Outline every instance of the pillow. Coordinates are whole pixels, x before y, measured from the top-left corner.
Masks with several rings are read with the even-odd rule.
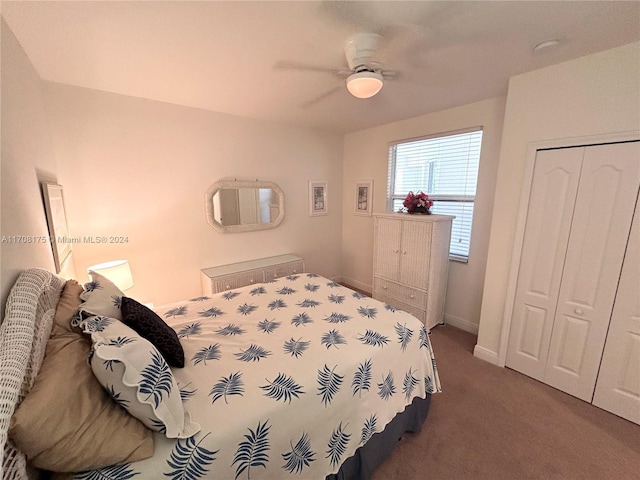
[[[184,352],[177,335],[175,331],[168,325],[153,311],[133,299],[124,296],[121,303],[122,321],[134,330],[141,336],[151,342],[159,351],[163,356],[169,365],[180,368],[184,367]]]
[[[114,283],[102,275],[93,271],[88,271],[92,281],[84,285],[85,291],[79,296],[84,301],[79,310],[87,316],[93,316],[98,315],[121,320],[122,318],[120,307],[123,294]]]
[[[83,334],[72,331],[69,323],[73,314],[80,305],[81,301],[78,295],[82,288],[75,282],[69,280],[65,285],[56,312],[52,335],[47,344],[45,358],[31,391],[17,408],[10,422],[9,436],[16,446],[25,453],[31,465],[38,468],[59,472],[70,472],[98,468],[117,463],[141,460],[154,455],[153,433],[110,398],[95,378],[87,361],[91,348],[90,340]]]
[[[84,290],[82,286],[75,280],[68,280],[65,284],[58,302],[56,308],[52,330],[52,335],[68,333],[82,333],[81,329],[72,327],[71,321],[78,311],[81,301],[80,296]]]
[[[179,389],[170,369],[163,357],[152,344],[120,321],[105,317],[93,317],[86,320],[84,324],[86,333],[91,333],[94,349],[90,363],[95,376],[101,384],[120,405],[151,429],[163,433],[169,438],[189,438],[200,430],[200,426],[196,423],[191,422],[189,414],[185,413]]]

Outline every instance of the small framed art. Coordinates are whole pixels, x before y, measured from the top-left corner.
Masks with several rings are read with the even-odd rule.
[[[356,182],[355,191],[355,209],[354,213],[359,215],[370,216],[372,212],[373,180],[360,180]]]
[[[327,215],[328,212],[327,181],[309,181],[309,216]]]
[[[42,182],[42,190],[50,240],[53,252],[56,273],[60,273],[71,257],[72,249],[72,242],[69,236],[63,196],[63,186],[54,183]]]

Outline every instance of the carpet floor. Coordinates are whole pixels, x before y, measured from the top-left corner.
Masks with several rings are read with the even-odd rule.
[[[430,413],[420,433],[405,435],[387,460],[375,470],[371,480],[456,479],[494,480],[531,479],[557,480],[610,479],[615,480],[640,479],[640,426],[634,424],[510,369],[497,367],[474,357],[472,352],[477,338],[473,334],[446,325],[433,328],[431,338],[434,349],[443,392],[432,397]]]

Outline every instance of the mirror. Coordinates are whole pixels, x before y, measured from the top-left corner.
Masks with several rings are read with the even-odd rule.
[[[217,230],[224,233],[253,231],[274,228],[280,224],[284,217],[284,195],[279,186],[272,182],[239,180],[235,179],[223,179],[213,184],[205,193],[205,210],[208,223]]]

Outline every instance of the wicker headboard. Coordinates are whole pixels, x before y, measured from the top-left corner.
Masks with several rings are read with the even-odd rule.
[[[11,418],[17,405],[20,404],[32,387],[43,360],[46,344],[49,338],[56,308],[65,280],[43,269],[34,268],[22,272],[11,290],[6,303],[5,316],[0,328],[0,424],[1,461],[0,479],[27,479],[26,458],[8,441],[7,434]]]

